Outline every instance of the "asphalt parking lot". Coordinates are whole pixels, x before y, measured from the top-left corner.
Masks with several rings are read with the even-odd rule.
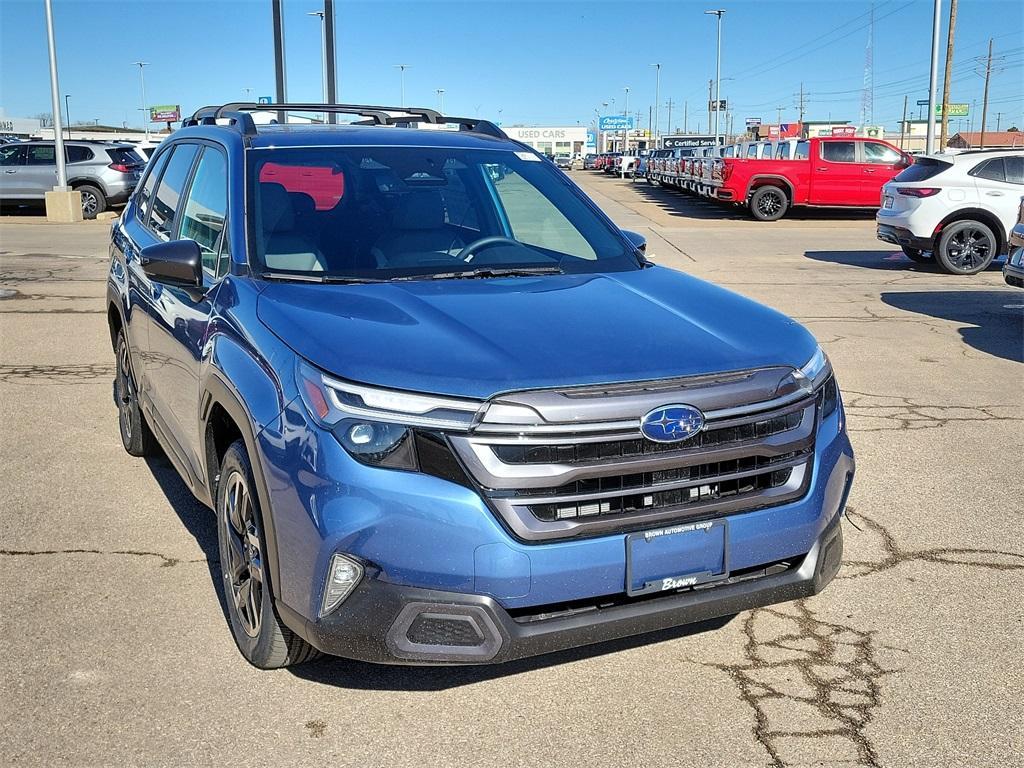
[[[965,279],[914,264],[876,239],[870,214],[805,213],[768,225],[657,187],[576,171],[575,177],[620,226],[646,234],[652,258],[763,301],[808,325],[831,356],[844,396],[859,469],[845,526],[846,562],[833,586],[815,598],[747,613],[715,626],[684,629],[493,668],[388,668],[328,659],[289,671],[261,672],[247,665],[232,644],[218,591],[214,517],[192,500],[167,462],[132,459],[121,449],[111,391],[113,366],[104,306],[107,224],[50,225],[38,217],[0,217],[0,390],[7,424],[0,445],[4,488],[0,559],[3,629],[0,639],[0,763],[11,765],[313,764],[373,766],[1021,766],[1024,740],[1024,545],[1020,542],[1024,492],[1024,292],[1005,285],[997,268]]]

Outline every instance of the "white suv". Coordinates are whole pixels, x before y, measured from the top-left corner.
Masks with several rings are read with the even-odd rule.
[[[969,151],[954,155],[922,156],[882,188],[881,206],[876,216],[878,238],[900,246],[910,259],[920,262],[935,260],[944,270],[954,274],[968,275],[982,271],[1007,248],[1008,234],[1014,225],[1021,195],[1024,191],[1024,148],[1014,150],[991,150]]]

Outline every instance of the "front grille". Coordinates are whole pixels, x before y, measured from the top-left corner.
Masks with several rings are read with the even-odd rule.
[[[422,645],[451,646],[463,646],[470,647],[480,645],[485,641],[469,618],[454,616],[437,616],[421,612],[414,620],[407,631],[407,637],[411,642]]]
[[[526,427],[489,424],[467,435],[448,435],[453,448],[492,508],[513,533],[527,542],[596,535],[740,513],[789,502],[805,495],[810,484],[819,397],[796,393],[772,399],[778,384],[792,369],[764,369],[711,380],[672,382],[674,390],[647,383],[634,391],[585,391],[586,396],[544,392],[509,396],[504,400],[558,416]],[[668,403],[689,403],[705,411],[705,428],[690,439],[676,443],[656,443],[645,438],[639,429],[642,415]]]
[[[785,415],[702,431],[689,440],[678,443],[658,443],[642,438],[626,440],[546,445],[496,445],[491,448],[501,461],[512,464],[572,464],[696,450],[738,443],[766,437],[797,428],[803,414],[797,410]]]

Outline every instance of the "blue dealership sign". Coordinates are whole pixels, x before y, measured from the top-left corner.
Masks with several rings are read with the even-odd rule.
[[[612,131],[633,130],[635,121],[633,116],[613,115],[611,116],[601,116],[599,122],[599,127],[601,131]]]

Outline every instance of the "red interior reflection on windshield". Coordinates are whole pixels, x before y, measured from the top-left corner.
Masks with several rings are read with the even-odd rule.
[[[316,210],[320,211],[332,209],[344,195],[344,175],[330,167],[279,164],[268,162],[261,167],[259,179],[260,183],[275,183],[283,185],[287,191],[308,194],[314,201]]]

